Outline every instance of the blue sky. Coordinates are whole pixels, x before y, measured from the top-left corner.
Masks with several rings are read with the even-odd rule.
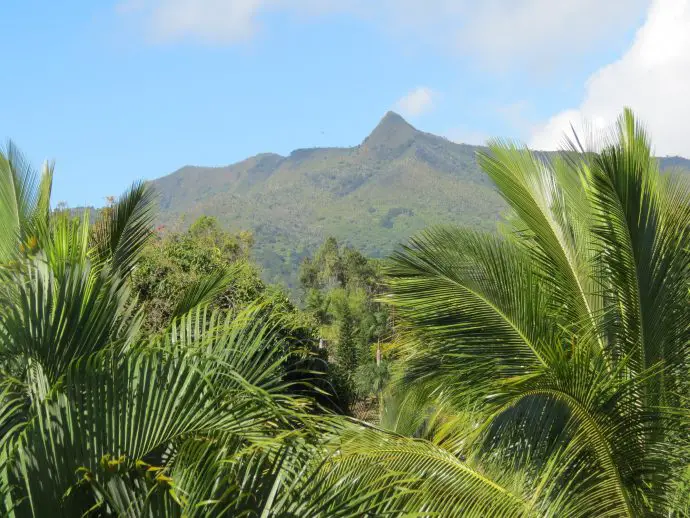
[[[488,136],[508,136],[549,147],[567,114],[607,119],[618,107],[616,100],[598,101],[605,94],[590,89],[599,76],[634,52],[658,2],[612,0],[593,24],[592,13],[599,2],[586,0],[557,2],[490,0],[481,9],[468,0],[370,0],[133,0],[113,2],[78,0],[25,0],[4,5],[0,28],[0,48],[5,50],[0,94],[4,102],[0,137],[12,138],[37,167],[46,158],[56,159],[54,201],[101,205],[105,196],[118,194],[135,179],[150,179],[167,174],[186,164],[225,165],[264,151],[287,153],[301,147],[358,144],[389,109],[396,109],[419,129],[478,144]],[[689,8],[683,0],[664,0],[679,4],[685,17]],[[668,151],[683,153],[682,144]],[[684,51],[674,64],[688,56]]]

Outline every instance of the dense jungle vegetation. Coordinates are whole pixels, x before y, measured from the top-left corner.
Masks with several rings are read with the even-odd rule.
[[[690,516],[690,186],[687,176],[661,172],[643,127],[627,109],[613,132],[594,149],[584,149],[576,138],[562,154],[545,156],[505,141],[493,141],[476,159],[510,211],[493,232],[438,225],[420,232],[385,259],[374,259],[331,238],[303,259],[297,275],[299,298],[263,281],[251,253],[256,238],[249,232],[228,232],[214,217],[200,216],[186,230],[162,232],[155,224],[156,193],[148,184],[136,184],[100,211],[74,212],[51,204],[52,164],[37,174],[11,143],[0,156],[0,516],[71,516],[422,517],[551,516],[596,517]]]
[[[482,170],[476,156],[489,150],[485,147],[455,143],[445,137],[418,130],[397,113],[388,112],[360,144],[352,147],[298,149],[285,156],[265,152],[231,165],[219,167],[186,166],[168,175],[153,180],[158,202],[157,222],[167,231],[178,232],[185,229],[199,217],[212,216],[225,228],[236,232],[249,230],[256,236],[252,256],[261,267],[262,278],[268,282],[287,286],[294,298],[300,295],[298,273],[301,262],[312,255],[330,235],[341,243],[355,247],[368,257],[384,259],[411,236],[431,226],[452,225],[492,232],[507,207],[490,179]],[[662,171],[675,168],[690,172],[690,159],[657,156]]]

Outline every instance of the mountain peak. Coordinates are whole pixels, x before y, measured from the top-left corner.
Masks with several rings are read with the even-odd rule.
[[[367,138],[363,141],[362,146],[365,150],[382,151],[397,148],[413,140],[418,131],[401,116],[393,111],[388,111]]]
[[[383,131],[388,132],[392,131],[411,130],[416,130],[399,114],[393,111],[388,111],[383,117],[372,132],[372,135]]]
[[[393,111],[388,111],[380,121],[379,125],[384,124],[391,125],[401,125],[410,126],[408,122],[399,114]]]

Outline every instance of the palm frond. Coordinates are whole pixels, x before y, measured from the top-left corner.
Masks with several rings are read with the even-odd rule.
[[[102,262],[107,261],[114,272],[124,275],[132,269],[144,246],[151,236],[154,213],[153,209],[154,193],[151,187],[144,183],[134,183],[117,201],[114,205],[103,210],[100,221],[95,225],[95,257]]]
[[[487,395],[495,388],[494,381],[501,378],[521,379],[547,367],[553,359],[549,343],[557,340],[560,333],[556,320],[549,320],[551,304],[549,293],[539,289],[540,279],[527,256],[515,245],[497,237],[460,230],[439,228],[426,232],[394,255],[394,263],[388,270],[392,295],[386,301],[395,306],[406,326],[410,327],[417,338],[417,349],[408,361],[407,379],[443,378],[446,374],[454,378],[454,391],[472,400],[477,394]],[[459,381],[455,374],[460,363],[467,376]]]
[[[196,307],[210,304],[215,299],[226,290],[229,285],[236,274],[238,267],[227,271],[220,271],[203,277],[187,288],[182,297],[171,313],[171,320],[172,320],[192,311]]]
[[[597,285],[592,276],[591,230],[586,224],[587,205],[582,194],[582,187],[579,178],[581,171],[572,166],[572,162],[564,159],[551,161],[506,141],[497,140],[490,143],[488,152],[479,152],[478,157],[479,164],[495,183],[501,194],[529,233],[522,237],[527,251],[543,273],[542,284],[548,284],[555,295],[555,300],[560,301],[559,311],[568,312],[567,320],[576,325],[595,330],[601,309],[597,295]]]
[[[676,509],[673,496],[681,472],[688,462],[683,445],[683,416],[687,411],[687,377],[690,354],[688,282],[688,235],[690,228],[690,187],[678,176],[661,176],[646,133],[629,110],[620,118],[615,135],[592,152],[581,148],[579,139],[557,159],[497,141],[478,159],[515,213],[505,229],[505,240],[479,235],[470,240],[463,231],[435,231],[424,233],[392,258],[390,302],[397,308],[400,328],[408,340],[402,389],[431,396],[430,408],[458,417],[472,403],[472,420],[439,437],[452,451],[486,463],[487,457],[507,471],[523,472],[541,489],[531,497],[534,510],[580,516],[618,516],[661,515]],[[425,433],[433,433],[433,421],[427,419]],[[553,481],[541,483],[547,471]]]
[[[0,152],[0,219],[3,223],[0,229],[0,263],[4,263],[12,259],[18,251],[20,246],[29,238],[27,228],[34,218],[39,196],[37,192],[37,175],[13,142],[9,141],[4,152]]]

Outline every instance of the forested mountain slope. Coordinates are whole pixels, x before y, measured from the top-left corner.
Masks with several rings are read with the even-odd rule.
[[[178,228],[192,222],[200,215],[214,216],[230,230],[250,230],[255,233],[255,258],[263,265],[268,280],[293,282],[298,262],[329,236],[353,245],[374,257],[385,255],[415,232],[433,224],[444,223],[467,225],[477,228],[492,229],[505,206],[490,181],[478,168],[474,155],[481,147],[451,142],[445,138],[417,130],[396,113],[388,112],[368,137],[358,146],[347,148],[319,148],[294,150],[289,156],[265,153],[225,167],[208,167],[186,166],[153,182],[160,197],[160,223],[168,227]],[[662,159],[664,165],[690,169],[690,161],[676,156]]]

